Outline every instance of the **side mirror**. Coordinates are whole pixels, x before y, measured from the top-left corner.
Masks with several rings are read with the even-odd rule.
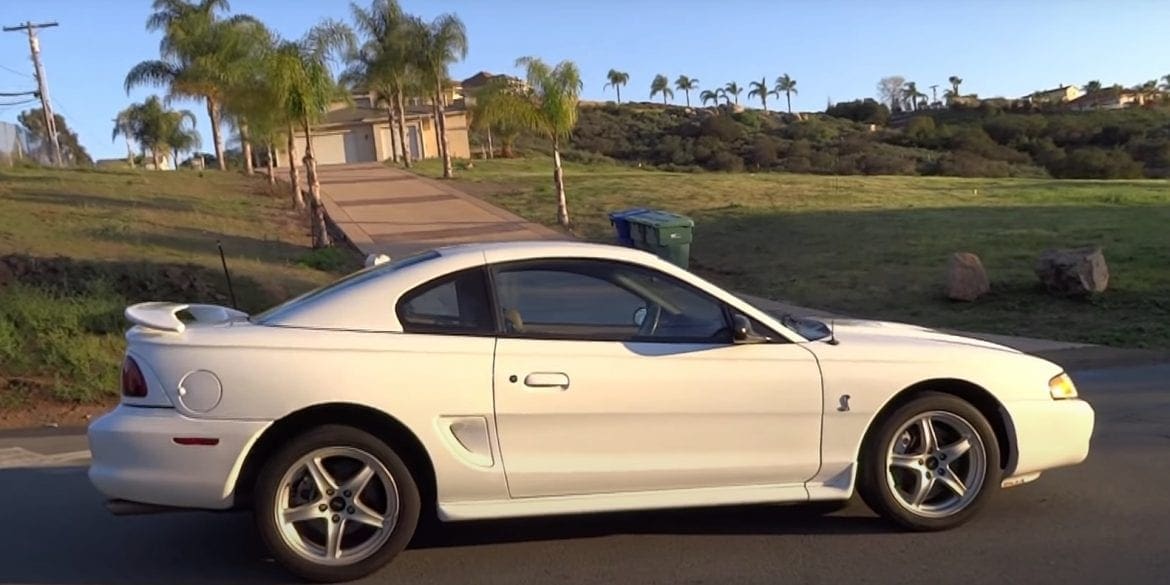
[[[735,344],[751,344],[768,342],[767,338],[754,332],[750,320],[746,317],[737,313],[733,318],[733,340]]]

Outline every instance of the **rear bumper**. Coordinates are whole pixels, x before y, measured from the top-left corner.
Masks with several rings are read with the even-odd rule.
[[[1077,464],[1085,460],[1088,454],[1095,421],[1095,413],[1088,403],[1078,399],[1018,402],[1007,405],[1016,439],[1016,453],[1008,476],[1021,476],[1049,469]]]
[[[174,507],[224,509],[231,507],[234,499],[234,485],[247,452],[270,422],[194,419],[181,415],[172,409],[120,406],[90,425],[88,435],[92,459],[89,475],[91,481],[102,494],[111,499]],[[195,437],[219,439],[216,445],[179,445],[173,440],[177,437]]]

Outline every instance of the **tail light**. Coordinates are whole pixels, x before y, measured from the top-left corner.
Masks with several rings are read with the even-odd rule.
[[[148,390],[145,378],[137,362],[131,356],[126,356],[122,366],[121,377],[121,389],[123,397],[139,398],[143,398],[147,396]]]

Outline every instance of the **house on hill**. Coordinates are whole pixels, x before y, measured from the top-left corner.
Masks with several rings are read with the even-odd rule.
[[[1085,111],[1101,109],[1119,109],[1127,107],[1140,106],[1144,105],[1146,101],[1146,96],[1143,92],[1115,87],[1110,87],[1083,95],[1067,104],[1069,109],[1075,111]]]
[[[1084,95],[1084,92],[1074,85],[1067,85],[1061,84],[1058,88],[1036,91],[1020,99],[1026,102],[1038,105],[1047,104],[1058,104],[1070,102]]]
[[[397,133],[391,131],[389,111],[378,103],[374,93],[357,89],[350,97],[350,102],[335,102],[322,120],[312,128],[312,143],[318,164],[340,164],[384,161],[391,159],[394,149],[403,152]],[[414,160],[439,157],[439,145],[434,113],[430,103],[411,99],[405,107],[406,149]],[[446,106],[444,116],[450,153],[453,158],[470,158],[467,113],[461,95]],[[299,130],[296,134],[298,155],[303,157],[304,133]],[[287,159],[287,155],[282,149],[277,160],[283,164]],[[446,98],[450,99],[458,93],[453,91]]]

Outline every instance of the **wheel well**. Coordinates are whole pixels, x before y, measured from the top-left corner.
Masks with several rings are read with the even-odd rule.
[[[425,510],[434,508],[436,500],[436,481],[433,465],[425,449],[417,437],[402,423],[388,414],[368,407],[346,403],[334,403],[313,406],[292,413],[278,420],[266,430],[249,451],[234,486],[236,507],[250,507],[254,485],[264,464],[274,452],[292,438],[318,426],[330,424],[344,425],[360,429],[377,437],[394,449],[410,470],[418,486]]]
[[[1000,448],[1000,469],[1008,469],[1015,446],[1012,441],[1004,411],[998,400],[987,390],[973,383],[959,379],[933,379],[916,383],[902,390],[880,410],[874,419],[875,424],[871,425],[871,430],[877,427],[876,423],[883,420],[893,411],[925,392],[938,392],[952,395],[969,403],[977,409],[990,423]]]

